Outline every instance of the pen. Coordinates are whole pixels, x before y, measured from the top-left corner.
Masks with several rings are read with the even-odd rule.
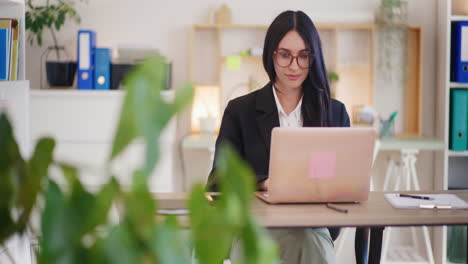
[[[412,198],[416,199],[429,200],[433,200],[433,198],[425,196],[412,195],[406,194],[397,194],[397,196],[401,197]]]
[[[327,208],[334,210],[338,212],[344,213],[348,213],[348,209],[345,209],[339,208],[328,203],[326,205]]]

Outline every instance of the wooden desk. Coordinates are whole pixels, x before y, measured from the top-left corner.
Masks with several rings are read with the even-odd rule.
[[[358,204],[345,204],[336,206],[348,209],[347,214],[337,212],[327,208],[322,204],[297,204],[269,205],[255,198],[252,205],[252,209],[261,224],[267,228],[296,228],[333,226],[346,227],[372,227],[371,231],[369,255],[369,263],[380,263],[380,257],[382,242],[382,234],[384,227],[391,226],[413,226],[462,225],[468,225],[468,210],[455,210],[413,209],[395,209],[387,202],[383,196],[384,192],[371,192],[368,201]],[[164,200],[182,200],[186,199],[185,193],[159,193],[154,196],[163,203]],[[418,192],[427,194],[434,193],[453,193],[468,202],[468,190],[454,190],[452,191],[424,191]],[[181,225],[186,225],[188,221],[187,215],[180,217]],[[414,191],[410,193],[418,193]]]

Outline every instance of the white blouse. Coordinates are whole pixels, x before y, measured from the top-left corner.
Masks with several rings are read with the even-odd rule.
[[[303,125],[303,119],[301,109],[302,104],[303,96],[301,98],[298,104],[294,110],[288,115],[286,113],[281,105],[281,104],[277,96],[277,94],[274,86],[272,84],[272,86],[274,97],[278,111],[279,117],[280,127],[302,127]]]

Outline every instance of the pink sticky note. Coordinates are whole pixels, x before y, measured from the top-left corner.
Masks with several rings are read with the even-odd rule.
[[[309,170],[308,177],[313,179],[332,178],[336,177],[336,152],[312,152],[309,163]]]

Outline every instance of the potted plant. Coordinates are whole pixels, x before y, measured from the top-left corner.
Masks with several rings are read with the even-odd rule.
[[[254,197],[255,179],[253,172],[230,147],[223,148],[218,158],[220,185],[223,194],[213,205],[206,199],[204,185],[198,184],[193,188],[187,203],[191,225],[187,232],[182,230],[174,216],[168,216],[162,219],[156,217],[157,203],[148,189],[147,181],[158,160],[160,154],[158,138],[166,124],[192,100],[193,90],[191,84],[178,89],[173,103],[165,103],[160,94],[164,88],[165,62],[161,58],[155,57],[144,62],[131,71],[125,80],[126,94],[106,168],[110,168],[111,163],[135,139],[142,139],[145,145],[146,158],[141,168],[133,173],[131,186],[123,189],[114,177],[94,192],[87,191],[79,179],[79,170],[71,165],[55,162],[53,152],[55,144],[53,138],[43,138],[39,140],[29,160],[24,160],[21,156],[10,124],[5,114],[0,113],[0,213],[1,217],[0,234],[0,248],[9,237],[35,228],[29,228],[31,211],[37,210],[41,217],[41,222],[37,231],[39,238],[39,250],[36,256],[38,263],[149,263],[174,264],[189,263],[192,251],[200,264],[220,263],[229,253],[233,241],[238,239],[246,245],[243,264],[278,264],[277,248],[252,216],[249,204]],[[63,186],[47,176],[51,166],[60,168],[66,180]],[[118,203],[122,213],[117,224],[108,219],[110,209],[113,203]]]
[[[80,23],[80,18],[74,7],[74,0],[47,0],[44,5],[35,5],[32,0],[27,0],[28,11],[26,13],[26,28],[29,32],[28,39],[32,46],[35,40],[38,46],[42,46],[43,31],[46,30],[50,32],[53,40],[53,45],[48,47],[41,57],[41,70],[45,62],[46,70],[47,80],[50,87],[68,87],[73,85],[74,77],[76,70],[76,62],[72,61],[67,57],[64,46],[59,43],[56,35],[66,22],[70,20],[78,24]],[[53,58],[49,58],[50,54]],[[42,69],[41,71],[41,79],[42,77]]]
[[[329,72],[328,73],[328,77],[330,89],[331,96],[332,98],[336,98],[336,84],[339,80],[339,75],[335,72],[331,71]]]
[[[379,47],[377,55],[377,60],[378,68],[377,74],[388,81],[397,81],[401,85],[406,81],[405,68],[400,65],[406,65],[407,55],[408,21],[408,0],[381,0],[376,15],[376,20],[378,28],[377,34]]]

